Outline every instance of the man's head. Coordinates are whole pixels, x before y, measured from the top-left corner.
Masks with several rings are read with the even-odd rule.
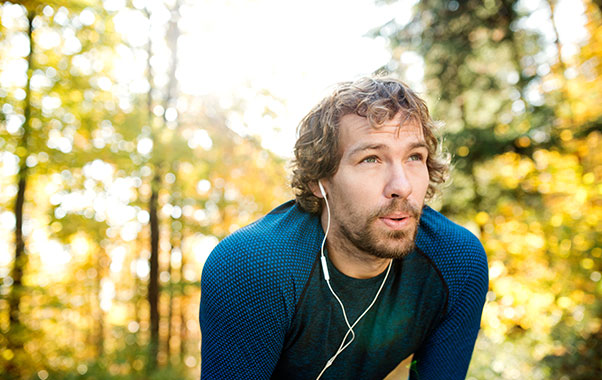
[[[333,237],[341,244],[351,243],[352,247],[379,257],[400,257],[412,249],[418,221],[424,200],[433,196],[437,185],[445,180],[448,164],[440,155],[432,121],[425,103],[410,89],[398,80],[386,78],[364,78],[357,81],[340,84],[331,95],[322,100],[302,121],[298,130],[292,183],[299,205],[308,212],[319,213],[322,209],[322,196],[317,187],[318,179],[324,184],[333,212]]]

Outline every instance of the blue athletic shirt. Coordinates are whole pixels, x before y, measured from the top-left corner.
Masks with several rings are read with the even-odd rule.
[[[347,330],[339,304],[328,289],[320,267],[320,246],[324,235],[319,216],[304,212],[294,201],[288,201],[254,223],[237,231],[223,240],[211,253],[203,269],[201,284],[200,322],[202,335],[202,379],[315,379],[338,348]],[[356,338],[323,374],[322,379],[382,379],[410,354],[414,354],[410,379],[464,379],[466,374],[479,328],[488,282],[487,258],[480,242],[474,235],[426,205],[421,217],[414,251],[402,259],[393,260],[390,274],[375,304],[354,329]],[[369,305],[383,280],[385,273],[370,279],[357,279],[346,276],[328,262],[332,286],[342,300],[351,325]]]

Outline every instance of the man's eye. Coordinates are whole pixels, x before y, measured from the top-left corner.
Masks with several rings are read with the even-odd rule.
[[[365,158],[360,162],[365,163],[374,163],[378,162],[378,158],[375,156],[370,156]]]
[[[422,154],[418,153],[414,154],[412,154],[409,158],[410,161],[423,161],[424,156]]]

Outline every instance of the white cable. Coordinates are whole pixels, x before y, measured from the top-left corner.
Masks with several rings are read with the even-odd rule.
[[[325,279],[328,282],[330,278],[327,267],[324,252],[324,248],[329,231],[330,227],[330,223],[331,217],[329,205],[326,195],[325,191],[320,181],[318,181],[318,184],[325,201],[327,209],[327,227],[325,233],[324,238],[321,245],[321,257],[322,267]]]
[[[335,293],[335,296],[341,305],[343,309],[343,313],[349,329],[343,339],[339,348],[335,354],[328,360],[325,366],[315,380],[319,380],[327,368],[331,366],[334,361],[338,356],[341,353],[354,341],[355,335],[353,329],[356,325],[365,315],[369,311],[376,301],[388,277],[392,264],[392,259],[388,266],[386,274],[374,298],[371,303],[368,307],[357,319],[353,324],[354,325],[349,326],[346,317],[344,309],[339,299]],[[345,345],[345,341],[351,331],[352,337]]]
[[[355,337],[355,333],[353,329],[356,325],[372,307],[376,301],[388,277],[392,264],[392,260],[390,261],[384,278],[373,300],[367,308],[356,320],[352,325],[350,325],[343,303],[334,291],[330,283],[330,278],[327,266],[326,258],[324,254],[324,248],[330,227],[330,221],[331,217],[329,204],[323,186],[319,180],[318,184],[325,201],[327,209],[327,226],[324,238],[321,245],[321,261],[324,277],[331,292],[340,305],[348,330],[335,354],[328,361],[316,379],[319,380],[328,367],[329,368],[337,357],[341,353],[352,343]],[[351,338],[346,344],[345,342],[351,332]]]
[[[332,288],[325,255],[324,253],[324,249],[326,241],[330,228],[331,218],[331,214],[328,201],[326,195],[325,191],[320,181],[318,181],[318,184],[325,201],[327,209],[327,227],[325,233],[324,238],[321,245],[321,260],[324,277],[331,292],[334,296],[338,302],[341,307],[343,313],[344,319],[348,328],[352,333],[352,337],[354,337],[354,333],[350,324],[348,320],[344,306],[341,300],[336,294]]]

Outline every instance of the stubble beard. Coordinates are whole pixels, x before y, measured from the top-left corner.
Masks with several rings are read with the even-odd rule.
[[[419,221],[421,216],[421,208],[411,204],[407,199],[393,199],[390,204],[374,212],[366,218],[364,223],[360,224],[362,218],[352,211],[350,207],[346,208],[348,217],[344,220],[339,219],[339,229],[343,237],[359,250],[378,258],[393,259],[399,259],[405,257],[414,250]],[[376,224],[379,218],[390,214],[394,212],[402,212],[407,213],[412,217],[413,225],[403,230],[385,231],[377,231]]]

